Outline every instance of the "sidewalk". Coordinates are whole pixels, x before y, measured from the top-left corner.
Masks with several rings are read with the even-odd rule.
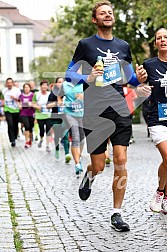
[[[82,178],[77,179],[75,175],[74,162],[69,165],[64,164],[64,156],[63,149],[61,149],[62,160],[56,161],[54,157],[54,148],[50,154],[46,154],[44,146],[39,150],[35,142],[30,149],[24,150],[24,141],[22,137],[18,140],[16,148],[11,148],[7,135],[6,123],[2,122],[0,126],[0,234],[0,252],[12,252],[16,251],[31,252],[41,252],[45,251],[50,252],[107,252],[128,251],[137,252],[166,251],[167,215],[152,213],[149,208],[149,202],[153,194],[157,187],[157,170],[161,159],[157,150],[151,141],[146,138],[147,133],[145,124],[133,125],[135,142],[128,148],[128,160],[127,167],[129,172],[128,185],[123,206],[124,211],[123,214],[124,218],[130,225],[132,231],[125,233],[119,233],[114,231],[110,225],[110,220],[112,204],[112,198],[111,185],[113,173],[113,164],[105,168],[104,172],[98,176],[93,186],[91,196],[86,202],[82,202],[79,198],[78,193],[78,187]],[[83,166],[85,171],[89,156],[84,149]]]

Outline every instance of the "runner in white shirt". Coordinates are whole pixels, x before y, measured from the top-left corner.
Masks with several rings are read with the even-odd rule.
[[[12,147],[15,147],[16,143],[15,140],[17,139],[18,129],[18,123],[19,113],[18,100],[21,93],[20,89],[14,86],[13,84],[13,80],[12,78],[8,78],[6,81],[6,87],[2,90],[3,100],[4,111],[8,127],[8,134],[10,142]]]

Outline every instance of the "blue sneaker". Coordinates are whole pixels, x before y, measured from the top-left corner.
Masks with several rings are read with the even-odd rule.
[[[82,167],[81,163],[79,163],[75,165],[75,169],[76,175],[79,175],[83,170],[82,171]]]
[[[79,160],[80,166],[80,172],[83,172],[82,165],[82,160],[80,156],[80,162]]]

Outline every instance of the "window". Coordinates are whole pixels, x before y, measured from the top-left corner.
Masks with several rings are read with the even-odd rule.
[[[22,43],[21,38],[21,34],[16,34],[16,44],[21,44]]]
[[[23,73],[23,57],[16,57],[16,65],[17,73]]]
[[[2,73],[1,68],[1,56],[0,59],[0,73]]]

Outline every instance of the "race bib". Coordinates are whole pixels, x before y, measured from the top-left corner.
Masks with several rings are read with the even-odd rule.
[[[29,99],[28,98],[24,98],[22,103],[22,107],[29,107],[29,103],[28,105],[29,102]]]
[[[41,113],[46,114],[51,112],[50,109],[47,109],[46,106],[42,106],[41,109]]]
[[[115,83],[116,83],[122,79],[120,68],[120,67],[119,63],[113,63],[108,66],[104,68],[103,81],[103,86],[109,85]]]
[[[158,117],[159,121],[167,120],[167,103],[158,103]]]
[[[12,106],[14,106],[14,100],[10,101],[5,101],[5,105],[9,107]]]
[[[73,112],[82,112],[83,110],[83,102],[81,101],[76,101],[74,102],[70,102],[69,107],[69,109]]]
[[[58,114],[64,114],[64,110],[65,106],[59,106],[58,109]]]

